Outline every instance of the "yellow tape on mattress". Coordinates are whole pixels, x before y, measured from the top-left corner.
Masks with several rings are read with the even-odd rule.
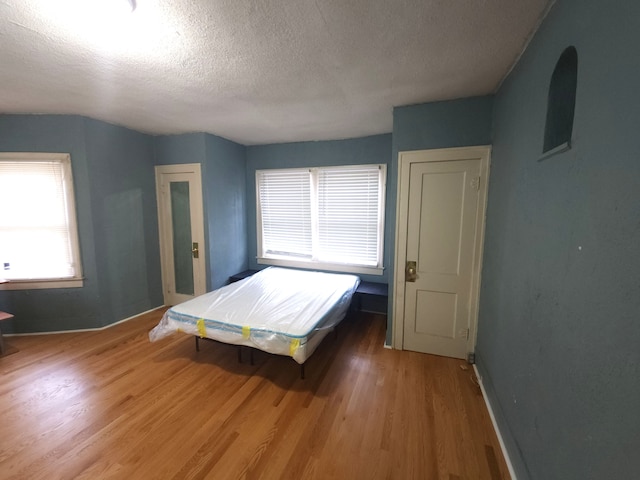
[[[296,352],[297,350],[300,346],[300,339],[292,339],[290,343],[290,348],[289,353],[290,351],[290,356],[293,356]]]
[[[198,319],[196,323],[198,333],[201,338],[204,338],[206,335],[206,330],[205,326],[204,319]]]
[[[246,339],[248,339],[250,336],[250,330],[251,330],[249,326],[243,326],[242,329],[242,337]]]

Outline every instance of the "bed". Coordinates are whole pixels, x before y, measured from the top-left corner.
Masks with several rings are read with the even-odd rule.
[[[196,335],[196,346],[199,338],[206,338],[230,344],[255,348],[270,353],[289,356],[302,366],[301,372],[304,377],[304,362],[310,357],[322,340],[346,315],[353,295],[359,284],[359,277],[352,275],[315,272],[269,267],[250,277],[170,308],[149,335],[150,341],[155,341],[177,332]]]

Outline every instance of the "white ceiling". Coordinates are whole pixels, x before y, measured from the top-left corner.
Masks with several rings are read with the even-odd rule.
[[[0,0],[0,113],[35,113],[80,114],[153,134],[209,132],[246,145],[308,140],[339,139],[391,132],[393,108],[397,106],[494,93],[509,72],[547,10],[548,0],[138,0],[134,13],[99,11],[95,0]],[[114,5],[127,0],[109,0]]]

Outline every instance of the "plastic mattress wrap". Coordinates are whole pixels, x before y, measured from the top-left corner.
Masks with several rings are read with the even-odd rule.
[[[359,278],[353,275],[312,272],[270,267],[242,280],[173,307],[166,312],[160,322],[149,334],[150,341],[156,341],[178,331],[227,343],[249,346],[271,353],[290,356],[301,364],[311,355],[322,339],[330,331],[345,317],[352,297],[359,283]]]

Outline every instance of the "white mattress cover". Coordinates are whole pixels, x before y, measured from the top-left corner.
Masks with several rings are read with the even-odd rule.
[[[250,346],[272,353],[291,356],[299,363],[303,363],[311,354],[324,336],[345,317],[352,297],[359,283],[359,278],[353,275],[325,273],[270,267],[242,280],[173,307],[167,311],[160,322],[149,334],[150,340],[155,341],[177,331],[209,338],[227,343]]]

